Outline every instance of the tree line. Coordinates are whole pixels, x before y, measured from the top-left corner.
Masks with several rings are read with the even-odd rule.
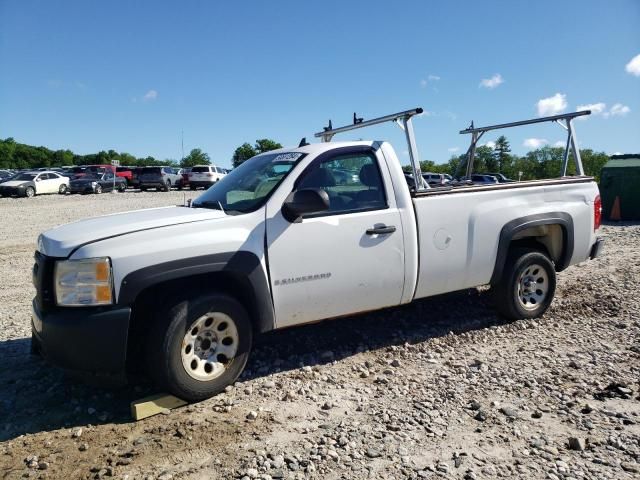
[[[512,153],[509,142],[505,136],[500,136],[493,147],[483,145],[476,148],[473,166],[473,173],[503,173],[506,177],[516,180],[528,180],[559,177],[564,153],[564,147],[545,146],[528,152],[521,156]],[[465,174],[468,157],[466,153],[456,156],[452,156],[447,163],[437,164],[430,160],[420,161],[421,172],[445,173],[455,176],[461,176]],[[585,174],[594,177],[599,182],[601,169],[610,158],[605,152],[595,152],[591,149],[580,149],[580,154]],[[572,153],[570,155],[567,174],[572,176],[575,172]],[[412,171],[409,164],[402,168],[408,172]]]
[[[52,150],[42,146],[37,147],[17,142],[10,137],[5,139],[0,139],[0,168],[9,169],[29,169],[45,167],[56,167],[98,164],[110,164],[112,160],[119,160],[120,165],[127,166],[157,166],[190,167],[196,165],[208,165],[212,163],[208,154],[199,148],[192,149],[187,156],[180,160],[170,159],[157,159],[152,156],[138,157],[125,152],[116,152],[115,150],[101,151],[97,153],[83,155],[77,154],[68,149]],[[283,147],[281,144],[270,139],[258,139],[254,145],[245,143],[236,149],[231,160],[234,167],[257,154]]]
[[[21,169],[96,164],[109,164],[114,159],[120,161],[120,165],[133,166],[162,166],[187,167],[197,165],[207,165],[211,163],[209,155],[198,148],[193,149],[181,160],[168,159],[160,160],[151,156],[137,157],[128,153],[111,150],[98,152],[94,154],[80,155],[68,150],[52,150],[42,146],[36,147],[16,142],[12,137],[0,141],[0,168]],[[558,177],[561,167],[564,148],[547,146],[531,151],[521,156],[512,153],[509,142],[505,136],[500,136],[493,147],[485,145],[476,148],[473,172],[501,173],[509,178],[525,180]],[[271,139],[257,139],[254,145],[245,142],[235,150],[231,159],[232,165],[236,167],[255,155],[283,147],[281,144]],[[447,163],[437,164],[429,159],[420,162],[422,172],[446,173],[456,176],[464,175],[467,158],[466,154],[452,156]],[[580,149],[585,174],[595,177],[599,181],[601,168],[610,158],[605,152],[595,152],[590,149]],[[575,170],[571,155],[567,174],[573,174]],[[405,165],[405,171],[411,171],[410,165]]]

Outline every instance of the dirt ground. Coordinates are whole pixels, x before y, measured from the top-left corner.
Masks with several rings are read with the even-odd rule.
[[[640,224],[609,224],[600,229],[607,242],[602,257],[560,273],[555,303],[542,319],[507,323],[492,311],[487,289],[475,289],[424,300],[403,307],[272,333],[259,338],[242,378],[223,395],[138,422],[131,420],[129,403],[156,391],[142,380],[118,390],[100,389],[71,378],[29,354],[30,330],[31,270],[37,235],[50,227],[90,216],[140,208],[177,204],[195,195],[191,192],[152,193],[0,199],[0,478],[119,478],[124,479],[293,478],[352,479],[377,478],[424,478],[627,479],[640,477]]]

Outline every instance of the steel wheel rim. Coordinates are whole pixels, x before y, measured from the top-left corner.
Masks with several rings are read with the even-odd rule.
[[[181,358],[183,367],[188,375],[198,381],[209,381],[219,377],[230,365],[238,350],[239,338],[237,327],[231,317],[221,312],[209,312],[194,321],[184,335],[181,347]]]
[[[522,269],[517,281],[517,297],[520,304],[523,308],[530,311],[538,308],[545,302],[550,287],[549,280],[549,276],[545,268],[538,264],[531,264]]]

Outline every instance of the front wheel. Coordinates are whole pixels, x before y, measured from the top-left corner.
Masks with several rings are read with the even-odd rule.
[[[36,192],[35,193],[35,189],[32,187],[30,186],[25,189],[25,194],[24,192],[25,197],[30,198],[34,197]]]
[[[171,181],[169,180],[167,180],[165,184],[164,190],[165,192],[169,192],[171,189]]]
[[[223,391],[225,387],[233,383],[242,372],[248,359],[252,343],[252,330],[249,317],[243,306],[233,297],[223,294],[202,294],[188,299],[176,301],[159,311],[159,323],[150,329],[147,354],[149,373],[158,386],[187,401],[200,401]]]
[[[126,184],[124,183],[120,183],[117,188],[117,190],[121,193],[125,192],[126,188]]]
[[[102,192],[102,186],[99,184],[97,184],[94,189],[94,192],[97,194],[101,194]]]
[[[556,275],[554,266],[548,256],[537,250],[518,248],[512,250],[507,258],[502,278],[498,283],[492,287],[494,299],[497,309],[506,317],[512,320],[534,318],[542,316],[549,307],[554,297],[556,286]]]

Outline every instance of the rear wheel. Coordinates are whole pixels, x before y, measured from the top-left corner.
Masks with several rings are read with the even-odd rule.
[[[158,321],[150,331],[147,351],[148,371],[158,386],[185,400],[192,401],[203,400],[223,391],[225,387],[234,382],[244,369],[250,352],[252,341],[252,329],[248,314],[242,305],[233,297],[223,294],[202,294],[191,298],[172,302],[165,308],[160,309]]]
[[[58,194],[66,194],[67,190],[67,185],[65,184],[61,184],[59,188]]]
[[[528,249],[516,248],[509,253],[501,280],[492,287],[494,299],[497,309],[506,317],[513,320],[528,318],[534,318],[542,316],[549,307],[554,297],[556,285],[556,276],[553,264],[547,255],[539,251]]]

